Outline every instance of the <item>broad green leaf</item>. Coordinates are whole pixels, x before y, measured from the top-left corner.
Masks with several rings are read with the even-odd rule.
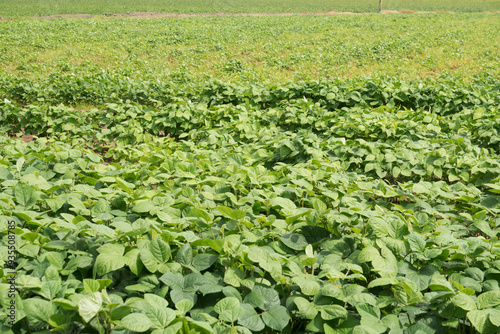
[[[150,251],[153,256],[159,263],[163,263],[167,262],[170,258],[171,252],[169,245],[167,243],[160,239],[154,239],[150,242],[149,249]]]
[[[42,283],[42,286],[40,291],[39,294],[45,298],[49,300],[51,300],[57,297],[57,295],[61,289],[61,282],[58,280],[54,281],[47,281]]]
[[[390,314],[382,318],[381,323],[385,326],[392,330],[391,331],[391,332],[400,333],[402,333],[402,326],[400,321],[396,315],[394,314]]]
[[[241,307],[241,303],[237,298],[231,297],[226,297],[221,300],[214,305],[214,311],[218,313],[221,320],[233,323],[242,315],[244,314],[245,310]]]
[[[289,225],[290,225],[296,222],[298,219],[307,215],[310,214],[311,210],[309,209],[301,208],[293,211],[293,214],[287,216],[285,220],[285,222]],[[307,235],[303,234],[306,238],[307,240]],[[310,242],[309,239],[308,242]]]
[[[142,213],[149,212],[155,208],[155,206],[152,202],[148,201],[144,201],[137,203],[132,209],[133,212]]]
[[[380,276],[385,277],[392,276],[396,276],[398,271],[397,260],[393,253],[386,247],[381,247],[381,256],[376,257],[372,260],[373,270],[378,272]]]
[[[482,282],[484,279],[484,271],[483,271],[480,269],[475,267],[472,267],[465,269],[464,273],[470,277],[471,277],[477,281]]]
[[[110,316],[112,320],[120,320],[131,313],[131,307],[126,305],[122,305],[112,309],[110,313]]]
[[[33,206],[36,202],[37,198],[35,192],[35,190],[30,186],[26,184],[19,182],[15,188],[14,193],[15,196],[18,203],[22,206],[26,208],[29,208]]]
[[[181,321],[177,322],[175,322],[165,329],[157,329],[152,332],[152,334],[176,334],[181,332],[181,328],[183,327],[183,322]]]
[[[189,311],[193,308],[194,304],[191,300],[187,299],[183,299],[175,303],[175,308],[183,313],[187,313]]]
[[[272,329],[279,331],[282,331],[288,324],[290,320],[290,317],[286,308],[282,306],[275,306],[274,308],[261,314],[264,323]]]
[[[192,265],[198,270],[201,271],[206,270],[212,266],[217,260],[218,256],[213,254],[209,254],[205,253],[206,254],[199,254],[193,257]]]
[[[141,248],[139,252],[139,257],[141,261],[144,266],[149,272],[154,273],[158,270],[159,261],[158,260],[152,253],[149,248]]]
[[[184,276],[184,290],[187,291],[194,292],[198,291],[200,287],[210,283],[213,281],[200,273],[196,272],[194,272]],[[233,289],[230,287],[223,287],[226,289]]]
[[[229,268],[225,271],[224,276],[224,283],[228,284],[235,287],[240,287],[243,280],[246,276],[244,272],[239,269],[235,268]]]
[[[289,199],[280,197],[277,197],[272,199],[272,203],[279,206],[288,212],[292,212],[296,209],[296,205]]]
[[[16,168],[18,172],[22,172],[21,171],[26,160],[24,156],[22,156],[17,160],[16,164]]]
[[[367,287],[368,289],[380,286],[385,286],[395,284],[397,284],[397,280],[393,279],[395,278],[387,277],[381,277],[383,278],[378,278],[373,280],[369,283]]]
[[[280,298],[278,292],[272,287],[268,287],[260,284],[256,284],[251,291],[262,296],[264,301],[262,308],[266,310],[272,309],[274,307],[280,304]]]
[[[379,334],[381,333],[377,330],[365,325],[360,325],[353,328],[352,334]],[[416,332],[415,334],[424,334],[422,333]]]
[[[78,305],[75,303],[67,299],[61,298],[56,298],[52,300],[52,302],[53,304],[61,306],[63,310],[76,310],[78,309]]]
[[[142,270],[143,266],[143,264],[140,259],[140,250],[135,248],[130,251],[127,252],[123,258],[125,263],[129,268],[131,272],[138,276]]]
[[[38,298],[29,298],[22,301],[23,310],[29,318],[39,321],[47,323],[52,315],[56,313],[56,307],[48,301]]]
[[[456,306],[462,308],[463,310],[470,311],[476,310],[476,304],[473,298],[470,296],[463,293],[459,293],[452,298],[452,303]]]
[[[26,244],[21,248],[17,251],[21,254],[25,256],[33,258],[37,257],[40,251],[40,246],[32,244]]]
[[[314,244],[326,238],[329,238],[330,234],[329,231],[324,228],[317,226],[311,225],[307,225],[302,227],[302,233],[304,236],[307,242],[311,244]]]
[[[297,307],[299,312],[299,316],[302,318],[309,319],[314,319],[318,312],[318,311],[314,304],[302,297],[298,297],[293,299],[293,301]]]
[[[359,303],[365,303],[371,305],[377,305],[377,299],[370,294],[364,293],[356,293],[354,294],[348,294],[345,299],[345,301],[353,305],[355,305]]]
[[[280,241],[288,247],[294,250],[298,251],[302,251],[307,247],[308,243],[304,236],[301,234],[295,233],[291,233],[286,235],[285,235],[280,238]]]
[[[251,292],[245,296],[244,302],[256,308],[259,308],[264,309],[265,302],[265,298],[259,293],[254,291]]]
[[[422,291],[428,288],[433,275],[436,270],[436,268],[432,266],[427,266],[422,268],[418,271],[413,271],[407,274],[407,279],[415,283],[420,291]]]
[[[495,326],[500,327],[500,310],[497,308],[493,309],[488,309],[489,315],[489,319],[491,323]]]
[[[147,309],[145,314],[149,319],[154,327],[159,328],[166,328],[176,317],[175,311],[171,309],[162,307],[153,307]]]
[[[253,332],[258,332],[264,329],[265,325],[261,318],[252,305],[246,304],[244,302],[241,306],[244,311],[242,315],[238,318],[238,323]]]
[[[199,239],[197,240],[192,242],[191,245],[194,246],[207,246],[214,250],[215,251],[220,254],[222,251],[224,242],[222,240],[204,239]]]
[[[152,306],[164,308],[167,308],[169,304],[167,300],[166,299],[154,294],[153,294],[148,293],[144,294],[144,300]]]
[[[191,305],[194,305],[196,303],[198,296],[194,291],[185,291],[177,289],[172,289],[170,292],[170,297],[173,303],[177,305],[178,302],[183,300],[187,300],[191,302]]]
[[[176,273],[168,272],[164,274],[158,279],[161,281],[171,288],[172,289],[176,289],[183,290],[184,286],[184,278],[182,274],[178,273]]]
[[[150,320],[145,314],[139,313],[131,313],[123,318],[119,323],[121,327],[128,329],[135,332],[145,332],[151,328],[152,324]]]
[[[214,284],[204,284],[199,288],[199,292],[201,292],[205,297],[205,295],[210,294],[221,292],[223,289],[222,285]]]
[[[408,241],[411,249],[412,251],[420,253],[424,252],[426,244],[426,243],[422,236],[417,234],[410,234],[408,237]]]
[[[362,319],[365,318],[372,318],[370,317],[376,318],[377,321],[380,317],[380,310],[377,306],[366,304],[360,303],[362,304],[358,304],[355,306],[358,313],[359,314],[361,315]]]
[[[100,285],[98,281],[91,279],[84,279],[83,282],[84,290],[89,293],[98,292],[100,289]]]
[[[42,262],[46,259],[52,266],[58,270],[60,270],[63,268],[66,256],[66,252],[46,252],[42,254],[41,254],[38,260]]]
[[[117,270],[123,267],[125,264],[123,256],[115,254],[110,254],[104,253],[106,254],[99,254],[94,265],[97,275],[101,276],[113,271]]]
[[[327,209],[327,205],[325,203],[318,199],[315,199],[313,203],[313,206],[315,210],[322,212],[326,210]]]
[[[432,291],[453,291],[453,289],[451,285],[446,279],[444,276],[438,273],[435,273],[432,277],[430,282],[429,287]]]
[[[493,307],[500,305],[500,291],[489,291],[484,293],[483,293],[478,296],[477,301],[478,309],[483,309]]]
[[[500,196],[488,196],[481,200],[481,205],[487,208],[492,209],[496,208],[496,209],[500,208]]]
[[[241,304],[242,300],[241,293],[236,288],[229,286],[225,286],[222,290],[223,294],[227,297],[233,297],[239,300]]]
[[[218,208],[217,206],[217,210],[228,217],[235,220],[239,220],[244,218],[246,214],[246,213],[240,210],[234,210],[228,207],[223,206],[219,206]]]
[[[311,244],[308,244],[305,249],[305,253],[307,257],[312,258],[314,258],[314,254],[313,247]]]
[[[92,208],[92,214],[95,216],[99,214],[106,213],[107,213],[112,210],[111,209],[109,204],[107,201],[100,199]],[[112,216],[111,216],[112,218],[114,217]]]
[[[281,280],[282,274],[282,266],[278,261],[274,261],[270,260],[272,261],[263,261],[259,263],[260,267],[271,275],[271,277],[277,281]],[[316,259],[311,259],[313,260],[316,261]]]
[[[210,215],[204,210],[199,208],[194,208],[189,212],[189,216],[193,217],[197,217],[202,219],[207,223],[211,221]]]
[[[380,256],[379,252],[376,248],[372,246],[368,246],[368,247],[363,248],[359,254],[358,259],[358,261],[362,263],[366,262],[370,262],[379,257]]]
[[[105,244],[97,249],[97,251],[101,254],[115,254],[121,256],[124,254],[125,247],[124,246],[120,244],[116,244],[108,243],[109,244]]]
[[[102,303],[102,297],[100,292],[95,292],[91,294],[86,296],[79,300],[78,307],[78,311],[80,315],[85,322],[89,322],[93,318],[94,318],[101,309]]]
[[[320,291],[321,287],[317,280],[312,276],[308,276],[301,277],[303,276],[300,276],[294,277],[293,280],[300,288],[303,294],[311,296],[315,295]]]
[[[470,311],[467,313],[467,317],[473,326],[479,333],[484,334],[490,333],[492,334],[495,332],[489,320],[489,311],[487,310],[473,310],[475,311]]]
[[[116,183],[120,189],[121,189],[130,195],[133,191],[133,188],[135,188],[135,185],[131,183],[129,183],[118,177],[116,179]]]
[[[178,249],[177,254],[177,259],[180,264],[185,265],[189,265],[192,263],[193,259],[193,252],[190,244],[188,243],[189,244],[185,244]]]
[[[321,318],[324,320],[331,320],[340,318],[343,319],[347,318],[348,312],[347,314],[347,310],[343,307],[339,305],[323,305],[325,306],[321,306],[320,310],[321,314]]]

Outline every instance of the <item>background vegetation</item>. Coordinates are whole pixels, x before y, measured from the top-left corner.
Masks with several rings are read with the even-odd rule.
[[[378,12],[378,2],[371,0],[357,0],[353,1],[333,0],[311,0],[307,1],[287,0],[256,0],[246,1],[238,0],[234,1],[222,0],[209,1],[203,0],[176,1],[172,0],[143,0],[139,1],[127,0],[116,0],[103,2],[99,0],[46,0],[42,1],[34,0],[18,0],[14,2],[6,0],[0,0],[0,16],[32,16],[62,14],[101,14],[146,11],[186,13],[213,13],[217,12],[236,13],[255,13],[310,12],[334,10],[335,11],[368,12]],[[463,12],[500,10],[500,3],[495,0],[441,0],[437,1],[427,0],[384,0],[384,9],[389,10],[439,11],[454,11]]]
[[[0,23],[0,35],[3,40],[0,57],[0,73],[33,78],[45,77],[52,72],[72,73],[76,75],[96,73],[102,70],[135,78],[152,78],[171,81],[204,81],[210,76],[225,80],[283,82],[291,80],[312,80],[365,75],[391,75],[406,79],[431,76],[444,72],[465,76],[484,72],[497,73],[500,44],[499,14],[414,14],[386,16],[373,15],[353,16],[234,17],[210,17],[147,19],[93,19],[9,21]]]

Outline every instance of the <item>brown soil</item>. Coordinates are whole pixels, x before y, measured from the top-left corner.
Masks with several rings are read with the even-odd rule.
[[[32,135],[27,135],[24,133],[24,129],[22,129],[21,132],[16,134],[17,133],[7,133],[7,135],[11,138],[18,138],[27,143],[31,142],[34,140],[34,136]],[[19,138],[20,137],[19,136],[21,133],[21,137]]]
[[[32,141],[33,141],[34,136],[32,135],[23,135],[21,138],[21,140],[27,143],[31,142]]]
[[[310,12],[288,13],[224,13],[220,12],[214,13],[176,13],[154,12],[134,12],[119,14],[90,15],[88,14],[62,14],[46,16],[31,17],[37,19],[46,19],[69,18],[90,18],[94,17],[109,18],[180,18],[193,17],[232,16],[251,16],[255,17],[270,16],[282,16],[305,15],[358,15],[363,13],[327,11],[329,12]]]
[[[214,13],[176,13],[154,12],[133,12],[118,14],[91,15],[89,14],[60,14],[47,16],[31,17],[37,19],[47,19],[70,18],[91,18],[95,17],[106,18],[106,17],[113,18],[175,18],[196,17],[200,16],[204,17],[219,16],[251,16],[255,17],[270,16],[282,16],[305,15],[352,15],[375,14],[379,14],[373,12],[369,13],[339,12],[331,10],[326,12],[308,12],[286,13],[224,13],[220,12]],[[396,14],[415,13],[419,14],[434,13],[456,13],[451,11],[414,11],[404,10],[400,11],[388,10],[383,10],[381,14]],[[499,13],[500,11],[489,11],[489,13]]]

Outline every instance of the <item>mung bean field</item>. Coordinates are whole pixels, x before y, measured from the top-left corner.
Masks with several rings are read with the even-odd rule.
[[[496,1],[387,1],[380,15],[377,1],[200,1],[72,1],[0,1],[0,295],[0,333],[161,334],[313,333],[344,334],[500,333],[500,3]]]

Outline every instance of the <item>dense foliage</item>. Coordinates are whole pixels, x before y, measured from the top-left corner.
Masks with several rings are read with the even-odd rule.
[[[10,328],[5,307],[10,304],[6,270],[0,273],[1,333],[195,333],[316,333],[497,333],[500,328],[500,195],[500,85],[498,78],[484,76],[467,83],[457,79],[403,81],[391,78],[261,85],[241,85],[218,82],[190,86],[135,80],[104,74],[89,76],[53,76],[41,81],[3,77],[0,86],[0,132],[0,190],[1,231],[0,264],[7,263],[8,221],[15,220],[17,322]],[[35,135],[34,141],[25,144],[21,136]]]

